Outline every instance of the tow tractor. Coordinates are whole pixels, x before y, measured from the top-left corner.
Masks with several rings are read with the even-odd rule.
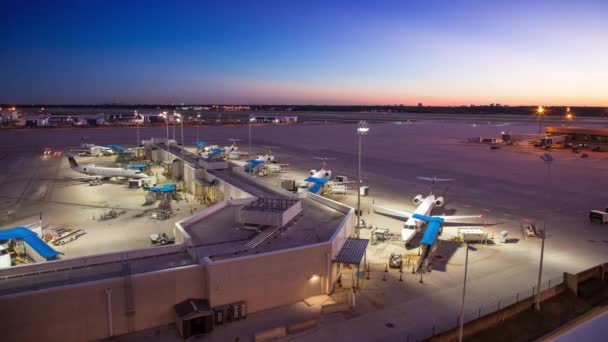
[[[170,237],[165,233],[155,233],[150,236],[152,244],[165,245],[171,244],[175,243],[175,239],[174,237]]]

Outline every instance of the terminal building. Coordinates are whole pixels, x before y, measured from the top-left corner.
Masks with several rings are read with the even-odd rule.
[[[0,305],[7,314],[2,318],[0,325],[7,340],[36,341],[52,336],[61,336],[62,341],[98,340],[175,323],[184,337],[195,329],[194,319],[204,319],[204,330],[229,329],[228,319],[243,319],[250,313],[295,303],[316,295],[332,293],[346,264],[357,267],[364,259],[367,240],[354,238],[355,209],[310,192],[295,194],[251,176],[234,164],[223,160],[205,159],[169,141],[161,140],[143,141],[151,160],[159,162],[170,160],[174,170],[173,177],[181,179],[187,191],[194,192],[202,186],[215,186],[222,194],[223,200],[211,205],[176,223],[174,228],[175,244],[12,267],[0,270]]]
[[[608,128],[596,128],[574,127],[549,126],[545,128],[545,132],[548,137],[560,136],[564,136],[564,146],[585,147],[599,150],[608,151]]]

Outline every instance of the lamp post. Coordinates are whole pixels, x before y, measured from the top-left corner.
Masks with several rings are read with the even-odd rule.
[[[546,219],[541,230],[540,231],[541,245],[540,262],[537,283],[535,301],[535,308],[537,311],[541,311],[540,302],[540,290],[542,278],[542,274],[544,255],[544,250],[546,235]],[[547,166],[547,188],[545,196],[548,201],[548,196],[550,176],[551,165],[553,158],[551,154],[543,154],[540,158],[544,161]]]
[[[541,134],[542,118],[544,114],[544,110],[543,106],[539,106],[537,109],[537,113],[539,117],[539,127],[538,131],[539,139],[541,139]]]
[[[181,142],[182,148],[184,145],[184,139],[183,122],[183,118],[181,114],[177,113],[174,115],[177,117],[177,121],[180,123],[181,127]]]
[[[462,294],[461,307],[459,321],[459,342],[462,342],[463,338],[464,313],[465,302],[466,290],[467,279],[468,265],[468,261],[469,249],[473,249],[474,248],[467,243],[466,242],[465,266],[464,273],[463,290]]]
[[[173,112],[173,121],[172,125],[173,129],[173,140],[176,141],[176,131],[175,126],[176,116],[176,112]]]
[[[358,169],[357,190],[356,188],[357,194],[357,221],[356,226],[357,230],[357,236],[359,236],[361,210],[360,205],[361,171],[361,156],[362,136],[369,132],[369,128],[366,121],[360,121],[358,125],[357,131],[358,139]]]
[[[568,127],[569,122],[573,120],[574,119],[574,115],[571,113],[570,108],[571,107],[567,107],[566,112],[565,118],[566,120],[566,127]]]
[[[167,159],[167,161],[169,157],[169,153],[168,152],[170,147],[169,144],[169,129],[168,116],[166,111],[165,111],[161,113],[159,116],[163,117],[166,123],[166,140],[167,154],[166,152]]]
[[[137,145],[139,148],[140,144],[140,140],[139,127],[139,117],[137,111],[135,111],[136,124],[137,136]]]
[[[252,160],[252,140],[251,129],[252,123],[255,119],[251,114],[248,119],[248,129],[249,149],[249,159]],[[252,175],[253,173],[253,169],[251,161],[250,163],[249,171]]]
[[[196,127],[196,142],[198,145],[199,137],[199,120],[201,116],[200,114],[197,114]]]

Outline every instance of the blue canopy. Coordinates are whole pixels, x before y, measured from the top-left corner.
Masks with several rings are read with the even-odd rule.
[[[130,169],[145,169],[147,166],[147,164],[143,164],[143,163],[141,164],[136,164],[128,165],[127,168]]]
[[[153,192],[155,192],[166,193],[175,191],[176,187],[175,184],[166,184],[159,187],[155,187],[147,189],[146,191]]]
[[[330,180],[326,178],[309,177],[305,179],[305,181],[310,182],[324,184],[328,182]]]
[[[420,242],[420,244],[432,246],[435,242],[439,233],[440,228],[444,221],[444,219],[439,217],[431,217],[423,215],[417,214],[413,214],[412,217],[416,219],[422,220],[428,222],[427,227],[425,232]]]
[[[309,177],[305,179],[305,181],[314,183],[314,185],[308,190],[311,192],[316,194],[317,193],[322,189],[323,185],[329,181],[329,179],[325,178]]]
[[[208,155],[208,157],[214,157],[220,155],[220,154],[225,152],[225,150],[220,148],[219,148],[212,150]]]
[[[22,239],[32,248],[40,255],[48,260],[62,253],[56,251],[47,244],[43,240],[38,237],[36,233],[29,229],[25,227],[16,227],[9,229],[0,231],[0,240],[18,239]]]
[[[244,169],[249,172],[250,171],[253,169],[254,169],[261,164],[263,164],[266,162],[263,160],[248,160],[246,165],[245,165]]]
[[[122,151],[121,152],[126,150],[127,149],[119,145],[112,144],[108,144],[104,146],[118,151]]]

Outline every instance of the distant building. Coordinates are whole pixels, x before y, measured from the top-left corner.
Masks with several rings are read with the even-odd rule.
[[[273,123],[290,124],[297,123],[298,121],[298,116],[259,116],[259,115],[254,117],[254,121],[258,123]]]
[[[17,111],[9,110],[5,110],[7,111],[0,111],[0,123],[8,123],[12,122],[17,121],[19,117]]]
[[[49,122],[48,121],[49,117],[45,116],[27,116],[29,117],[24,117],[19,119],[19,124],[20,126],[29,127],[41,127],[48,126]]]
[[[553,136],[564,136],[564,146],[587,147],[591,149],[597,149],[605,151],[608,151],[608,128],[597,128],[575,127],[557,127],[547,126],[545,129],[545,134],[550,137]]]

